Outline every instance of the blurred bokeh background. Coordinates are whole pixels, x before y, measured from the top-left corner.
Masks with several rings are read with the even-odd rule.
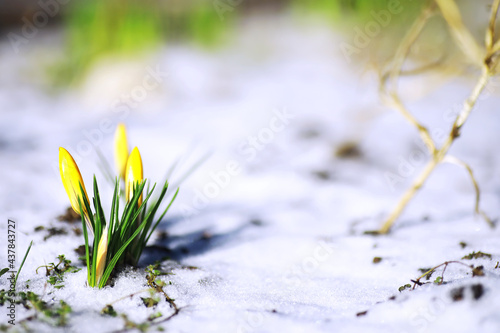
[[[32,41],[47,38],[48,47],[58,47],[47,60],[42,56],[38,59],[46,70],[44,74],[46,83],[55,87],[79,86],[95,65],[104,59],[135,59],[150,55],[159,49],[180,43],[191,43],[205,49],[216,50],[228,46],[238,38],[238,27],[250,20],[266,16],[277,22],[267,29],[278,29],[283,16],[292,19],[297,25],[322,23],[350,38],[354,38],[356,33],[354,27],[358,25],[363,29],[363,25],[372,20],[381,20],[373,33],[381,40],[377,29],[384,28],[384,36],[403,31],[405,26],[420,10],[424,1],[401,0],[396,2],[397,13],[390,13],[389,7],[395,5],[390,0],[104,0],[9,0],[0,2],[0,25],[2,39],[6,41],[2,48],[9,47],[16,53],[27,51]],[[376,17],[380,11],[390,14],[387,18],[384,13]],[[56,40],[51,42],[50,35]],[[363,54],[370,53],[363,50]]]
[[[169,47],[178,43],[191,43],[205,49],[215,50],[226,47],[238,39],[239,26],[264,16],[276,21],[267,29],[278,29],[285,16],[296,25],[323,23],[351,43],[358,41],[364,46],[356,50],[339,48],[339,52],[353,54],[356,61],[364,61],[367,57],[378,62],[386,60],[394,50],[396,42],[427,1],[392,0],[104,0],[8,0],[0,2],[0,29],[4,48],[9,48],[17,54],[29,50],[32,42],[51,35],[55,41],[47,41],[49,48],[57,48],[47,59],[42,55],[37,59],[46,71],[41,71],[47,84],[54,87],[78,86],[102,59],[125,60],[148,56],[162,48]],[[423,46],[419,53],[424,58],[437,57],[447,46],[446,26],[437,19],[426,34],[431,46]],[[472,30],[478,35],[482,34],[483,23],[488,11],[488,0],[474,1],[458,1],[468,24],[482,23]],[[255,46],[260,41],[256,37]]]
[[[426,0],[0,0],[0,212],[16,221],[19,249],[25,249],[32,238],[36,241],[22,274],[53,303],[62,298],[72,306],[76,317],[64,331],[90,330],[89,323],[104,331],[95,293],[74,278],[67,287],[46,293],[46,277],[33,271],[62,253],[75,263],[79,260],[74,248],[84,240],[75,227],[57,219],[69,205],[58,169],[58,147],[64,147],[74,156],[89,192],[95,174],[104,206],[110,208],[113,188],[98,166],[113,165],[113,137],[117,123],[126,123],[130,147],[140,148],[146,178],[157,185],[168,176],[173,188],[180,184],[180,193],[151,243],[167,248],[166,255],[201,268],[172,274],[175,299],[188,309],[169,324],[173,331],[238,331],[232,319],[263,313],[273,326],[248,328],[255,331],[346,331],[387,330],[415,331],[413,314],[427,304],[421,292],[410,302],[406,296],[361,319],[354,315],[398,292],[396,288],[418,274],[417,267],[428,267],[475,250],[498,253],[498,231],[492,232],[482,220],[473,221],[474,188],[465,171],[447,163],[439,167],[398,221],[396,237],[373,238],[358,234],[378,227],[431,158],[416,130],[401,114],[380,102],[379,81],[401,40],[424,6],[434,3]],[[440,146],[478,77],[477,70],[458,49],[442,16],[436,11],[411,49],[398,88],[402,100]],[[492,217],[499,217],[500,171],[500,115],[498,111],[500,80],[493,78],[450,153],[470,164],[481,189],[481,207]],[[498,319],[498,307],[491,306],[499,282],[490,281],[485,298],[450,305],[435,324],[436,332],[446,332],[442,322],[450,321],[462,330],[483,331],[485,318]],[[483,45],[492,0],[457,0],[463,20],[479,44]],[[127,275],[99,301],[107,303],[144,287],[135,274]],[[306,267],[316,255],[318,240],[334,245],[333,256]],[[449,299],[448,286],[418,289],[427,293],[429,307],[435,300]],[[469,285],[463,272],[454,277]],[[385,258],[375,266],[374,256]],[[18,318],[31,318],[21,312]]]
[[[36,151],[43,161],[39,165],[54,165],[55,157],[43,151],[57,152],[57,147],[63,145],[80,157],[76,162],[83,163],[92,155],[89,165],[95,165],[94,148],[109,151],[108,145],[112,140],[112,130],[102,130],[103,120],[114,126],[119,122],[126,122],[144,146],[163,139],[169,148],[158,167],[162,171],[174,158],[168,154],[189,155],[192,146],[206,144],[198,158],[211,150],[236,152],[241,140],[267,126],[273,108],[288,108],[298,115],[292,132],[305,137],[324,136],[321,142],[328,146],[323,153],[329,164],[317,168],[322,157],[315,156],[295,162],[309,164],[308,168],[325,169],[334,168],[331,150],[337,151],[344,143],[357,146],[374,155],[373,165],[382,162],[384,168],[398,164],[393,161],[378,161],[386,153],[398,153],[389,132],[374,125],[373,120],[388,113],[390,121],[405,129],[404,119],[382,107],[377,94],[378,75],[392,56],[405,32],[429,1],[399,0],[9,0],[0,2],[0,113],[2,117],[0,146],[18,155],[25,147],[27,159]],[[417,100],[440,85],[450,73],[466,76],[472,74],[469,65],[454,44],[443,18],[436,14],[428,23],[421,38],[410,51],[411,68],[433,63],[440,78],[418,80],[402,92],[409,101]],[[483,41],[491,1],[457,0],[464,20],[478,41]],[[258,155],[269,157],[268,165],[279,164],[271,150]],[[230,158],[220,156],[221,165]],[[259,168],[257,159],[250,168]],[[83,144],[90,140],[90,149]],[[409,142],[401,151],[414,144]],[[96,130],[94,138],[88,136]]]

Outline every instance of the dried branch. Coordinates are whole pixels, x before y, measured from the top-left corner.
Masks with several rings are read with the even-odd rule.
[[[413,25],[398,49],[393,61],[393,66],[388,79],[392,82],[393,89],[389,95],[393,107],[402,113],[405,118],[419,130],[422,139],[431,153],[431,159],[409,189],[403,195],[396,207],[388,217],[378,232],[386,234],[404,210],[417,191],[422,187],[436,166],[445,161],[448,152],[452,144],[460,135],[461,130],[478,99],[491,77],[495,74],[498,63],[497,51],[500,50],[500,41],[494,42],[494,28],[498,10],[500,4],[500,0],[495,0],[491,13],[490,22],[485,42],[486,54],[483,58],[483,53],[468,30],[464,27],[458,8],[453,0],[435,0],[448,24],[456,42],[463,52],[482,69],[481,74],[469,97],[464,103],[461,111],[456,118],[444,144],[438,149],[429,134],[428,130],[413,117],[400,100],[397,93],[397,81],[401,73],[401,69],[411,47],[416,41],[428,20],[430,7],[426,8]],[[450,157],[446,161],[452,161],[466,168],[473,182],[476,192],[476,211],[483,216],[488,223],[493,226],[492,221],[479,208],[479,200],[480,196],[479,187],[470,167],[466,164]],[[382,82],[381,92],[386,92],[386,82]],[[384,100],[387,100],[387,93]]]
[[[449,264],[459,264],[467,267],[474,270],[474,266],[465,264],[459,261],[446,261],[428,270],[423,274],[417,278],[410,281],[414,283],[412,289],[413,290],[415,289],[417,285],[420,286],[424,284],[425,283],[420,282],[421,279],[425,277],[429,276],[436,271],[439,267],[444,266],[441,275],[440,283],[438,284],[442,284],[444,281],[444,273]]]
[[[393,65],[390,71],[382,76],[381,80],[380,91],[383,101],[389,106],[399,111],[411,124],[417,128],[422,139],[431,153],[432,155],[435,150],[435,145],[427,128],[419,123],[419,122],[405,106],[402,102],[398,94],[398,82],[402,72],[402,67],[410,51],[411,47],[418,38],[430,17],[434,14],[434,7],[432,3],[424,10],[411,27],[396,51],[393,61],[392,60]],[[389,82],[392,88],[388,89]]]
[[[494,0],[492,7],[489,23],[489,26],[486,32],[485,44],[487,49],[492,49],[493,45],[494,45],[495,35],[495,26],[498,9],[500,4],[500,0]]]
[[[440,9],[443,16],[450,28],[452,35],[455,39],[457,45],[473,64],[480,66],[484,59],[484,52],[475,40],[470,32],[463,23],[459,9],[454,0],[435,0]]]
[[[453,156],[447,155],[442,161],[445,162],[451,163],[465,168],[468,173],[474,187],[476,196],[475,199],[475,213],[481,215],[487,222],[491,227],[495,227],[493,221],[489,218],[485,212],[481,210],[479,206],[480,200],[480,191],[477,180],[476,181],[472,168],[468,164],[457,158]]]

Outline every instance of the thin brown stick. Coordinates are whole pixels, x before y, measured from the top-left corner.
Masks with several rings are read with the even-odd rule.
[[[447,155],[443,160],[443,162],[447,162],[463,167],[467,171],[475,190],[475,202],[474,209],[475,213],[482,216],[487,222],[491,227],[495,227],[493,221],[489,218],[485,212],[480,209],[480,191],[478,183],[474,175],[472,168],[468,164],[457,158],[453,156]]]
[[[443,271],[441,275],[441,281],[444,281],[444,273],[448,265],[453,263],[460,264],[469,268],[473,269],[473,266],[465,264],[465,263],[458,261],[452,260],[454,261],[446,261],[428,270],[423,274],[414,280],[411,280],[414,284],[412,288],[413,291],[418,284],[419,286],[423,284],[423,283],[419,281],[423,278],[436,271],[439,267],[444,266]]]
[[[402,113],[415,126],[419,129],[422,138],[431,152],[431,159],[409,189],[405,192],[397,205],[385,221],[378,233],[387,233],[415,194],[423,185],[437,165],[443,162],[452,144],[460,135],[461,130],[469,116],[480,95],[495,72],[498,59],[493,57],[493,49],[499,42],[494,43],[494,27],[499,6],[500,0],[495,0],[490,19],[489,31],[487,35],[485,44],[487,51],[485,60],[480,60],[482,71],[480,76],[469,97],[464,103],[461,111],[454,121],[449,135],[444,143],[439,149],[435,148],[434,140],[427,136],[428,132],[413,116],[404,114],[406,110],[397,96],[397,86],[396,81],[401,72],[400,68],[404,62],[408,51],[413,44],[423,28],[423,24],[426,22],[424,13],[419,17],[407,37],[402,43],[401,51],[397,53],[394,59],[395,64],[390,77],[393,83],[394,91],[392,95],[395,108]],[[477,44],[463,24],[457,7],[453,0],[435,0],[438,5],[454,36],[457,43],[468,57],[474,60],[480,52],[476,48]],[[489,224],[493,226],[492,221],[479,208],[479,187],[468,164],[462,163],[469,173],[476,190],[476,211],[482,215]],[[467,46],[471,49],[463,50]]]
[[[478,44],[470,32],[463,23],[459,9],[454,0],[434,0],[439,7],[443,16],[446,21],[455,40],[457,45],[473,64],[480,66],[484,59],[484,52]]]
[[[152,327],[166,322],[170,320],[179,314],[182,309],[184,309],[184,307],[179,308],[175,309],[175,311],[167,317],[163,318],[160,320],[151,322],[149,327]],[[137,327],[124,327],[124,328],[117,330],[111,332],[114,333],[122,333],[132,331],[132,330],[137,331]]]
[[[497,17],[500,4],[500,0],[494,0],[490,17],[489,28],[486,33],[486,41],[485,43],[487,47],[487,53],[485,63],[490,65],[494,58],[497,57],[500,50],[500,40],[495,41],[495,25]],[[498,73],[498,68],[497,70],[498,63],[492,67],[492,71],[494,74]]]
[[[130,298],[141,293],[151,291],[155,291],[155,290],[151,288],[146,288],[148,289],[145,289],[129,294],[107,304],[106,305],[104,308],[105,308],[114,304],[125,299]]]
[[[442,162],[455,139],[459,136],[460,130],[470,114],[473,107],[487,83],[490,76],[489,68],[485,67],[482,74],[468,99],[464,103],[462,110],[455,120],[449,135],[442,147],[435,153],[424,169],[414,182],[412,186],[406,191],[396,207],[386,220],[379,232],[383,234],[388,232],[396,220],[404,210],[414,195],[423,185],[437,165]]]
[[[437,69],[441,68],[444,64],[444,59],[445,61],[446,56],[443,54],[439,59],[430,63],[422,65],[422,66],[410,69],[400,71],[399,77],[408,76],[413,76],[425,73],[431,71],[429,70]]]
[[[392,62],[393,66],[387,74],[382,76],[381,89],[380,91],[383,101],[388,105],[399,111],[408,122],[417,128],[422,139],[431,153],[434,154],[435,146],[431,136],[427,128],[419,123],[419,122],[405,106],[398,95],[398,80],[402,73],[402,67],[410,51],[411,47],[418,38],[430,17],[434,14],[434,5],[432,4],[423,10],[420,16],[416,19],[396,51],[395,55]],[[390,82],[390,89],[387,87]]]
[[[492,55],[498,53],[500,50],[500,40],[499,40],[496,42],[495,43],[491,49],[491,53]]]
[[[486,32],[485,44],[487,50],[491,50],[493,48],[495,37],[495,28],[496,18],[497,16],[500,3],[500,0],[494,0],[492,7],[489,23],[489,27]]]

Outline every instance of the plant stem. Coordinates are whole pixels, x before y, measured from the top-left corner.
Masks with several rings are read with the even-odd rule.
[[[33,244],[33,241],[31,241],[29,246],[22,261],[19,269],[15,277],[14,284],[14,289],[16,285],[17,283],[18,277],[22,269],[26,259],[28,255]]]
[[[390,229],[394,223],[398,218],[404,210],[409,202],[420,188],[421,188],[432,172],[437,165],[436,159],[433,158],[426,166],[422,172],[419,176],[414,182],[412,186],[406,191],[399,202],[395,208],[389,216],[385,221],[382,227],[379,231],[379,233],[384,234],[388,233]]]
[[[450,261],[446,261],[428,270],[423,274],[416,279],[414,280],[410,280],[415,283],[414,284],[412,290],[414,290],[417,285],[423,284],[419,281],[423,278],[437,270],[439,267],[444,266],[444,267],[443,271],[441,275],[442,281],[444,281],[444,272],[449,264],[455,263],[458,264],[465,266],[469,268],[474,268],[469,265],[465,264],[462,262],[454,260]]]
[[[423,185],[438,164],[441,163],[451,147],[456,138],[460,135],[460,131],[471,112],[481,93],[486,86],[491,76],[490,68],[486,65],[483,68],[482,73],[479,79],[469,97],[464,103],[462,110],[455,121],[447,139],[440,149],[432,156],[432,158],[410,188],[405,193],[395,208],[386,220],[378,233],[384,234],[388,233],[394,222],[399,217],[415,194]]]

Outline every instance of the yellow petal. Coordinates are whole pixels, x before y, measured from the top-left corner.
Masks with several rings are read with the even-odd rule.
[[[117,127],[115,133],[115,162],[119,175],[123,179],[125,179],[125,175],[126,165],[128,157],[128,145],[126,128],[124,124],[120,123]]]
[[[143,179],[143,174],[142,161],[141,156],[137,147],[135,147],[131,153],[128,159],[126,167],[125,188],[126,196],[126,200],[128,203],[133,196],[133,192],[134,186],[138,186]],[[139,199],[138,204],[139,206],[142,202],[142,193]]]
[[[96,262],[96,281],[97,285],[98,285],[102,276],[103,275],[106,263],[106,259],[108,246],[108,229],[106,226],[99,242],[98,247]]]
[[[83,206],[84,202],[81,191],[82,187],[88,202],[88,197],[83,180],[78,167],[73,158],[67,150],[61,147],[59,150],[59,165],[62,181],[70,201],[72,207],[75,212],[81,215],[80,208],[80,201],[82,205],[82,209],[88,225],[90,224],[88,217],[88,213],[85,207]],[[92,232],[91,226],[89,231]]]

